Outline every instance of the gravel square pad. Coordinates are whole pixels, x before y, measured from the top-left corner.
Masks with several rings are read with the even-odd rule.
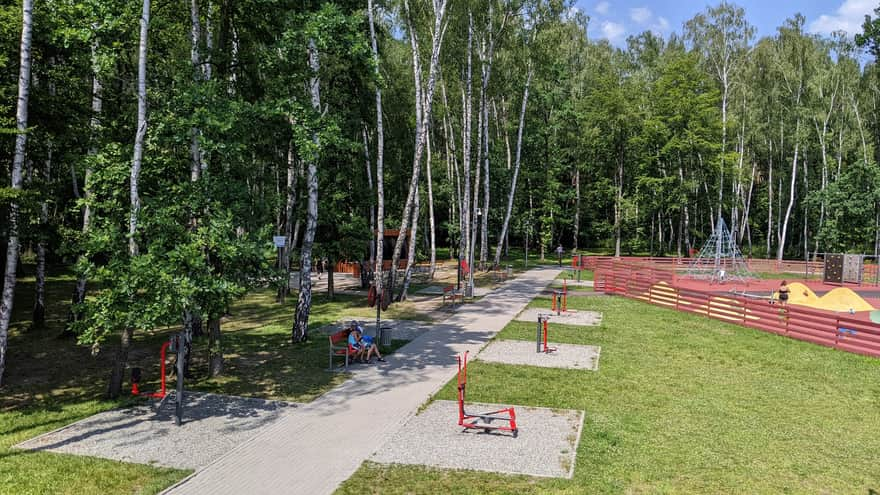
[[[18,444],[16,448],[32,450],[43,450],[111,459],[120,461],[186,469],[195,469],[205,466],[257,434],[260,429],[291,413],[297,405],[291,403],[194,392],[186,392],[183,422],[179,427],[174,424],[174,397],[169,397],[158,411],[147,404],[104,412]]]
[[[482,430],[464,429],[458,425],[458,403],[453,401],[435,401],[419,414],[410,418],[369,460],[385,464],[411,464],[453,469],[462,469],[548,477],[572,478],[576,454],[583,422],[584,413],[580,411],[515,406],[518,434],[515,439],[510,432],[487,433]],[[509,406],[466,403],[466,410],[471,414],[501,409]]]
[[[568,311],[558,315],[554,312],[548,309],[534,308],[529,308],[522,311],[516,318],[517,321],[527,321],[537,323],[538,315],[550,315],[550,323],[556,323],[581,326],[597,326],[601,324],[602,320],[602,314],[598,312],[588,311]]]
[[[520,365],[572,369],[580,369],[594,371],[598,370],[601,347],[596,346],[548,342],[548,347],[557,349],[555,351],[547,353],[537,351],[535,342],[519,340],[497,340],[492,342],[475,357],[481,361]]]

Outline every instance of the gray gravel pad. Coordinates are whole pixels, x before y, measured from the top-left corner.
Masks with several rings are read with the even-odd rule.
[[[175,426],[173,396],[166,400],[158,411],[148,404],[103,412],[57,430],[18,444],[16,448],[32,450],[44,450],[111,459],[120,461],[186,469],[196,469],[207,465],[241,443],[257,434],[260,429],[293,412],[297,406],[291,403],[194,392],[186,392],[183,423],[180,427]]]
[[[442,295],[444,286],[433,286],[433,285],[424,288],[416,292],[417,294],[432,295]],[[473,292],[475,297],[482,297],[490,293],[493,289],[486,287],[475,287]],[[462,292],[464,292],[464,285],[462,285]]]
[[[537,353],[536,342],[519,340],[497,340],[492,342],[478,354],[476,358],[483,361],[519,365],[572,369],[580,369],[594,371],[598,370],[601,347],[596,346],[548,342],[548,347],[557,349],[549,353]]]
[[[537,323],[537,318],[539,314],[550,316],[550,322],[563,324],[585,326],[597,326],[601,324],[602,320],[602,314],[598,312],[580,310],[564,312],[559,315],[549,309],[533,308],[529,308],[522,311],[516,318],[517,321],[527,321]]]
[[[453,401],[435,401],[423,412],[410,418],[369,460],[385,464],[412,464],[454,469],[464,469],[548,477],[571,478],[573,474],[577,447],[583,422],[583,411],[558,410],[515,406],[518,432],[516,439],[508,432],[486,433],[482,430],[464,429],[458,425],[458,403]],[[510,406],[486,404],[466,404],[466,411],[470,413],[488,412]]]

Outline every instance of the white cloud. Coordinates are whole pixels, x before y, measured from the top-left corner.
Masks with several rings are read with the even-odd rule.
[[[650,9],[643,7],[633,8],[629,9],[630,17],[633,21],[640,25],[644,25],[651,19],[653,15]]]
[[[844,0],[833,14],[823,14],[809,24],[808,31],[812,33],[829,34],[835,31],[845,31],[851,35],[861,32],[864,20],[864,16],[872,13],[873,9],[877,6],[876,0]]]
[[[668,30],[670,26],[668,20],[661,16],[657,18],[656,23],[652,26],[652,30],[660,31],[663,32]]]
[[[606,1],[601,1],[595,6],[595,10],[598,14],[605,15],[609,12],[610,7],[610,3]]]
[[[602,21],[600,27],[603,37],[607,39],[613,43],[620,40],[625,33],[625,29],[622,24],[605,20],[607,21]]]

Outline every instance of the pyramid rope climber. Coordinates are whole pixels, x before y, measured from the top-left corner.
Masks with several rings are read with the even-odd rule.
[[[689,264],[686,276],[690,278],[708,280],[712,283],[723,283],[729,281],[739,281],[744,282],[755,277],[748,267],[738,247],[734,241],[722,217],[719,216],[715,229],[698,254]]]

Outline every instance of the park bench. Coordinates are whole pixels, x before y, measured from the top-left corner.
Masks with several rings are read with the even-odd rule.
[[[329,371],[333,371],[333,357],[344,357],[344,369],[347,370],[352,358],[356,355],[357,351],[350,346],[348,342],[348,337],[351,330],[349,327],[329,335],[329,341],[330,345],[329,352]]]
[[[456,299],[462,301],[462,294],[456,290],[455,285],[450,285],[443,288],[443,299],[442,301],[445,306],[448,297],[452,303],[453,307],[454,307]]]

